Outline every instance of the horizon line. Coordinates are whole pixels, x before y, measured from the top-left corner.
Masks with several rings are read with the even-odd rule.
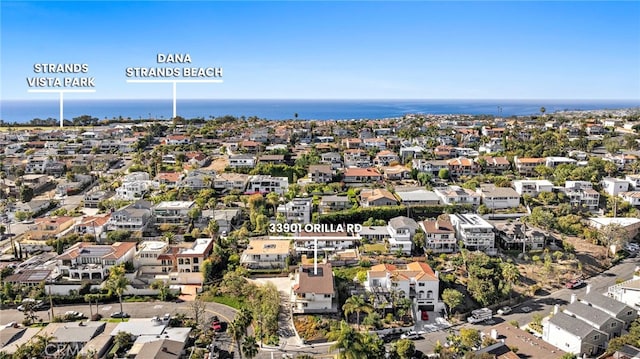
[[[181,101],[187,100],[228,101],[632,101],[640,103],[640,99],[636,98],[180,98]],[[88,98],[75,98],[67,100],[82,101],[103,101],[107,100],[128,101],[169,101],[173,98]],[[54,100],[56,99],[13,98],[5,98],[0,101],[41,101]]]

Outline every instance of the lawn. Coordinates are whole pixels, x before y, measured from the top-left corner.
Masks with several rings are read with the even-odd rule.
[[[363,245],[362,250],[363,253],[385,254],[387,254],[388,250],[384,244],[380,243],[375,243],[377,244],[367,244]]]
[[[236,309],[239,310],[245,306],[243,301],[239,299],[234,297],[222,296],[207,296],[203,298],[207,301],[209,301],[226,305]]]

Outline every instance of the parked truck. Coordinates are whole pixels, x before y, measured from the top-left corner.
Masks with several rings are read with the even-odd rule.
[[[469,323],[473,324],[485,321],[491,319],[493,316],[492,310],[488,308],[481,308],[483,309],[478,309],[471,312],[471,316],[468,317],[467,320]]]

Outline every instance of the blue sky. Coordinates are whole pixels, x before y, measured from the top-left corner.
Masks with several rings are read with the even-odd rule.
[[[96,83],[96,94],[67,94],[64,98],[171,98],[171,84],[127,84],[125,74],[126,67],[156,67],[156,53],[190,53],[193,67],[224,67],[224,84],[178,84],[178,98],[291,99],[640,99],[640,2],[523,2],[301,2],[172,2],[168,1],[126,2],[21,2],[1,1],[0,6],[0,74],[2,99],[58,98],[55,94],[28,94],[26,77],[34,76],[33,63],[87,63]]]

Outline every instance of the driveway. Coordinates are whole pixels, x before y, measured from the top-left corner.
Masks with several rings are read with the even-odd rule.
[[[291,287],[294,281],[288,277],[270,277],[268,278],[259,278],[251,280],[255,283],[259,285],[270,283],[274,284],[278,290],[280,295],[279,326],[278,333],[280,340],[280,344],[279,349],[284,350],[293,347],[297,348],[302,344],[301,340],[297,337],[292,320],[292,315],[290,301]]]

